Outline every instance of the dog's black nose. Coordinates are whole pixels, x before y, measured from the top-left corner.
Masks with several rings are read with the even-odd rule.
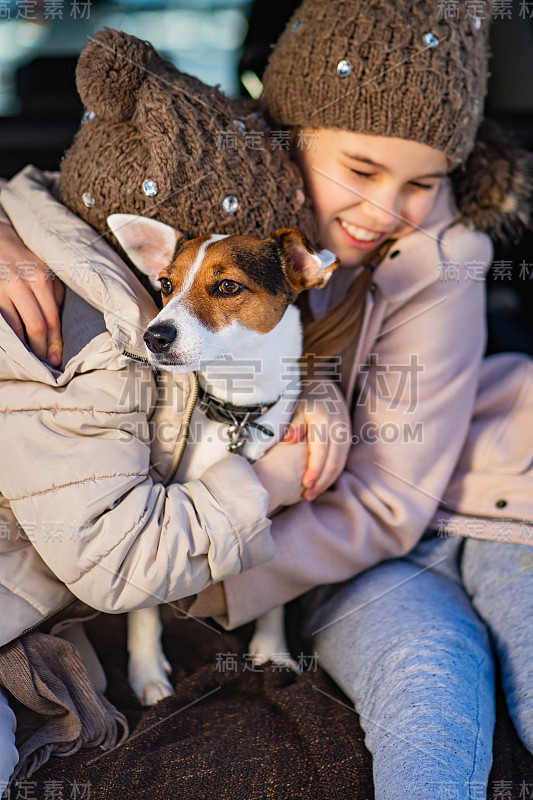
[[[173,326],[165,324],[158,324],[149,327],[144,334],[143,339],[149,350],[154,353],[163,353],[168,350],[177,337],[177,331]]]

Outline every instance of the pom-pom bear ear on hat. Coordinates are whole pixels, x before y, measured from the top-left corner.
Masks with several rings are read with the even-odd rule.
[[[137,101],[137,93],[149,73],[148,63],[154,58],[160,59],[150,44],[125,33],[110,29],[104,29],[93,36],[80,55],[76,71],[76,81],[79,94],[86,108],[102,118],[114,122],[122,122],[132,117]]]

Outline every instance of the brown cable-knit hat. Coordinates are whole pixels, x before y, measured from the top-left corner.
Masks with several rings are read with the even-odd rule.
[[[318,128],[337,128],[362,133],[414,140],[445,152],[453,164],[463,161],[471,151],[482,114],[486,91],[488,52],[487,38],[492,2],[482,3],[483,12],[478,16],[462,4],[453,12],[433,0],[304,0],[293,16],[272,53],[264,75],[264,103],[273,119],[284,125]]]
[[[82,52],[77,67],[77,87],[86,109],[83,123],[61,165],[60,200],[101,233],[109,233],[106,218],[114,212],[138,214],[156,218],[181,230],[189,238],[212,232],[231,234],[252,233],[265,238],[279,227],[297,227],[314,240],[314,223],[300,173],[287,150],[275,146],[262,117],[198,80],[180,72],[156,52],[150,44],[125,33],[107,29],[96,34]]]

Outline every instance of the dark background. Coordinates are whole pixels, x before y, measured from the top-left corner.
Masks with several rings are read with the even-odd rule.
[[[29,162],[46,169],[55,169],[78,127],[82,109],[74,84],[75,63],[88,35],[107,24],[149,40],[183,71],[193,73],[208,83],[219,84],[229,94],[247,94],[240,77],[247,71],[261,76],[270,49],[299,0],[192,0],[188,2],[165,2],[161,0],[131,0],[111,3],[107,0],[0,0],[0,175],[9,178]],[[496,3],[491,36],[492,59],[486,113],[515,135],[516,141],[533,152],[533,0],[512,0]],[[517,350],[533,354],[533,233],[530,229],[513,242],[495,242],[494,263],[487,280],[489,336],[487,352]],[[443,13],[455,3],[444,1],[436,3]]]

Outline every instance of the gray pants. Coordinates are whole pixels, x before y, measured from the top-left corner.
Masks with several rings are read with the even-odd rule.
[[[495,714],[493,653],[499,658],[509,713],[526,748],[533,753],[533,550],[531,546],[457,538],[440,538],[430,531],[407,557],[388,561],[341,585],[318,591],[311,603],[308,631],[314,633],[319,661],[355,704],[373,759],[376,800],[434,800],[447,797],[474,798],[484,796],[492,761],[492,742]]]
[[[15,736],[16,722],[15,715],[9,705],[6,697],[0,688],[0,796],[1,796],[18,761],[18,754],[15,744]]]

